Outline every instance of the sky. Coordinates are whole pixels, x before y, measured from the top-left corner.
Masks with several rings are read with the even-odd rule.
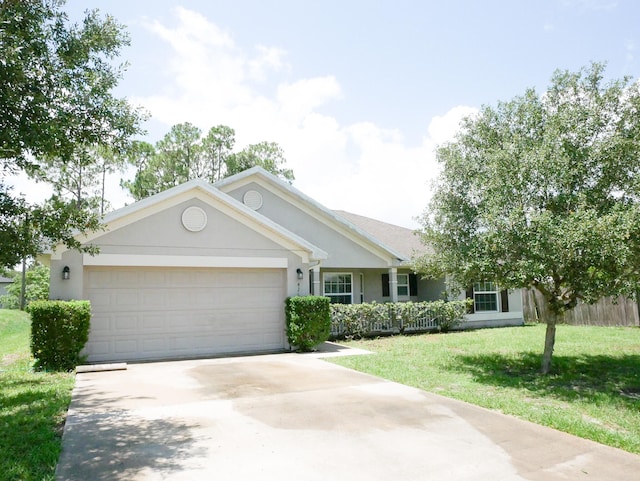
[[[453,139],[460,120],[478,109],[523,94],[528,87],[543,93],[556,69],[576,71],[594,61],[607,63],[606,74],[610,79],[640,76],[640,2],[633,0],[439,0],[183,0],[68,0],[64,10],[77,22],[85,10],[97,8],[125,25],[132,41],[117,60],[130,64],[115,93],[151,114],[143,139],[155,143],[176,123],[191,122],[206,131],[220,123],[236,129],[236,150],[261,141],[278,142],[296,178],[292,185],[328,208],[344,210],[410,228],[417,228],[430,199],[431,183],[438,173],[435,147]],[[132,178],[132,171],[111,177],[107,197],[115,208],[134,201],[117,186],[121,177]],[[36,202],[48,194],[44,184],[31,185],[21,178],[14,185]]]

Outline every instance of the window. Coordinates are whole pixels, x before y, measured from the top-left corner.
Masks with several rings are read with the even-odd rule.
[[[324,296],[329,297],[332,303],[350,304],[353,302],[352,289],[352,273],[325,273],[323,278]]]
[[[412,273],[404,274],[399,273],[397,276],[397,280],[398,296],[418,296],[418,280],[417,275]],[[389,274],[385,273],[382,276],[382,297],[391,297],[390,286],[390,278]]]
[[[493,282],[480,282],[474,284],[473,289],[474,308],[475,312],[485,312],[489,311],[496,312],[498,311],[498,290],[496,284]]]
[[[397,274],[397,284],[398,296],[409,296],[409,274]]]

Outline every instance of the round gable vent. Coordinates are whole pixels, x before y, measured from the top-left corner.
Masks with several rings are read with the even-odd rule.
[[[254,210],[257,210],[261,208],[263,204],[263,199],[262,195],[258,192],[254,190],[249,190],[244,194],[243,199],[243,203],[250,208]]]
[[[199,207],[192,206],[184,210],[182,214],[182,223],[184,227],[188,230],[192,232],[198,232],[202,230],[206,227],[207,223],[207,216],[203,209]]]

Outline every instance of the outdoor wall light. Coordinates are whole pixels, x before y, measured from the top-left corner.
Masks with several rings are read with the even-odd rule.
[[[69,280],[70,278],[70,270],[69,266],[64,266],[64,268],[62,270],[62,278],[65,280]]]
[[[299,280],[303,279],[303,271],[299,268],[297,268],[296,273],[297,273],[297,277]]]

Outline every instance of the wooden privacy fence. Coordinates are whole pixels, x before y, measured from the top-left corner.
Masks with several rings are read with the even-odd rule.
[[[640,319],[637,302],[621,296],[617,298],[607,297],[592,305],[580,303],[572,310],[564,313],[563,323],[573,325],[616,326],[640,326]],[[546,317],[546,305],[541,294],[533,289],[522,289],[523,301],[523,312],[525,322],[543,322]]]

